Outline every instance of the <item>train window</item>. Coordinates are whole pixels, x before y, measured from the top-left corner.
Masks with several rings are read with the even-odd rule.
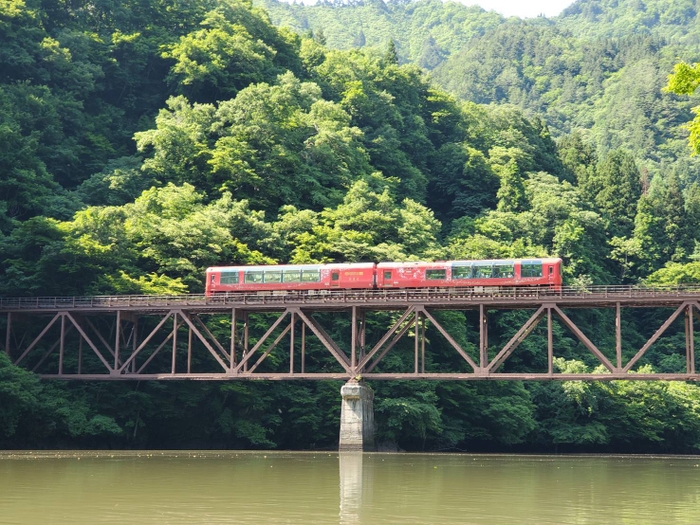
[[[229,271],[225,272],[221,272],[220,280],[220,284],[238,284],[239,280],[239,275],[238,271]]]
[[[331,280],[334,281],[338,281],[339,279],[339,272],[332,272],[331,276]]]
[[[316,269],[311,270],[302,270],[302,282],[320,282],[320,270]]]
[[[245,274],[245,283],[262,283],[263,281],[263,271],[246,271]]]
[[[523,261],[521,264],[521,277],[542,277],[542,263],[539,261]]]
[[[553,271],[554,269],[551,265],[549,268],[549,275],[553,275]]]
[[[504,263],[495,264],[493,268],[493,278],[514,278],[514,263],[509,261]]]
[[[480,264],[478,263],[474,265],[474,278],[491,278],[493,274],[493,268],[490,263],[486,264]]]
[[[264,272],[264,283],[278,283],[282,282],[282,270],[269,271],[269,270]]]
[[[384,279],[387,280],[391,280],[392,278],[392,272],[390,271],[385,271],[384,274]]]
[[[444,269],[428,269],[430,270],[426,270],[426,279],[429,280],[442,280],[446,279],[446,270]]]
[[[214,274],[212,274],[210,280],[213,285],[216,281],[216,275]]]
[[[472,269],[471,265],[452,265],[452,279],[467,279],[472,278]]]
[[[301,271],[298,269],[289,269],[283,271],[283,281],[289,283],[296,283],[301,282]]]

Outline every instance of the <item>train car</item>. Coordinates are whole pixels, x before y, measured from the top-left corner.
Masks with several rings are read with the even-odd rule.
[[[285,265],[214,267],[206,269],[206,280],[205,293],[209,296],[220,293],[235,292],[281,292],[310,290],[357,289],[375,289],[375,263],[348,263],[346,264]]]
[[[392,288],[463,287],[547,286],[558,288],[562,285],[562,260],[557,258],[537,259],[489,260],[431,262],[378,263],[377,268],[377,288],[382,289]]]

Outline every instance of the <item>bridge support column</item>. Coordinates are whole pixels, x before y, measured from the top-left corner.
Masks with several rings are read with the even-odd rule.
[[[374,395],[372,389],[363,383],[352,379],[341,388],[341,394],[342,398],[340,424],[339,451],[372,451],[375,447],[373,401]]]

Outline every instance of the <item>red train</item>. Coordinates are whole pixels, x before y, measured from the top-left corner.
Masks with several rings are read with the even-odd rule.
[[[487,260],[464,261],[363,263],[214,267],[206,269],[206,295],[229,292],[259,292],[348,289],[381,289],[473,287],[548,286],[558,289],[562,283],[562,260],[558,258],[539,259]]]

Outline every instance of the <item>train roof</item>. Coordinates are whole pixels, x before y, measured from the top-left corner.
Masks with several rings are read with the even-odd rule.
[[[414,268],[432,266],[443,267],[444,265],[463,264],[501,264],[531,262],[537,262],[550,264],[561,262],[561,258],[541,258],[533,257],[531,258],[495,259],[486,259],[437,261],[381,262],[377,264],[369,262],[353,263],[300,264],[256,265],[226,266],[213,267],[207,268],[206,272],[237,271],[261,271],[278,269],[281,270],[327,269],[332,270],[362,269],[385,268],[391,267]]]
[[[441,267],[445,265],[474,264],[480,265],[493,264],[508,264],[528,262],[537,262],[550,264],[558,262],[562,262],[560,258],[515,258],[513,259],[488,259],[437,261],[433,262],[425,261],[399,262],[384,262],[377,264],[377,268],[390,268],[401,267],[403,268],[436,266]]]
[[[374,269],[375,263],[328,263],[326,264],[300,264],[278,265],[261,265],[239,266],[231,266],[213,267],[207,268],[206,272],[237,271],[266,271],[278,269],[279,270],[307,270],[324,269],[333,270],[362,269]]]

